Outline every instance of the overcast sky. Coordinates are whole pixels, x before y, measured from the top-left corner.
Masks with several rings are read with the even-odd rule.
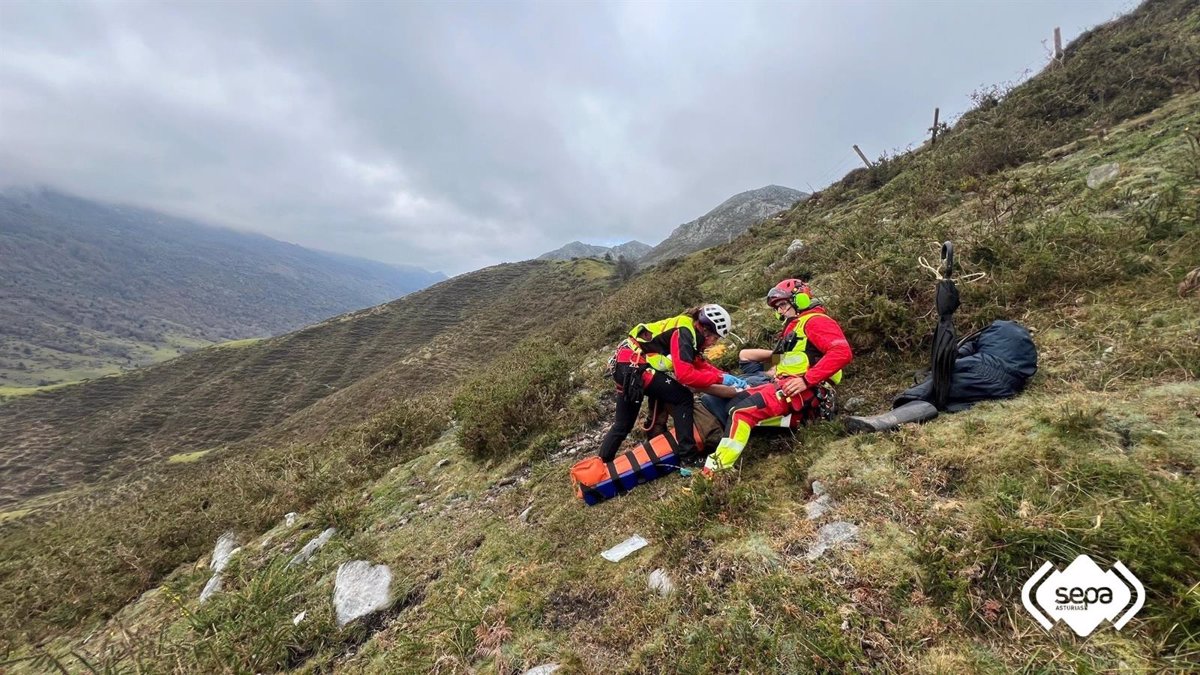
[[[849,146],[856,142],[870,155],[920,142],[936,105],[949,117],[969,108],[969,93],[983,85],[1018,79],[1046,64],[1053,28],[1061,25],[1066,40],[1135,6],[1131,0],[1004,2],[587,3],[351,2],[73,3],[0,1],[0,183],[43,184],[91,197],[153,207],[326,250],[457,273],[497,262],[530,258],[574,239],[608,244],[635,238],[652,244],[735,193],[774,183],[807,191],[828,185],[858,163]]]

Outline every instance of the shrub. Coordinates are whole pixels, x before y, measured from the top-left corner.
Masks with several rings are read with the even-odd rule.
[[[561,344],[541,339],[532,339],[522,343],[475,378],[462,386],[453,400],[454,417],[459,421],[458,438],[463,448],[476,457],[482,459],[502,458],[517,450],[522,443],[537,434],[552,428],[561,417],[573,388],[570,372],[575,363],[574,352]]]
[[[617,259],[614,272],[615,276],[622,282],[627,281],[636,273],[637,269],[636,264],[624,256],[619,256]]]
[[[447,427],[450,421],[449,407],[442,397],[427,396],[417,399],[402,399],[393,404],[389,409],[375,417],[362,426],[364,444],[375,453],[390,452],[401,457],[411,456],[415,450],[432,443]]]

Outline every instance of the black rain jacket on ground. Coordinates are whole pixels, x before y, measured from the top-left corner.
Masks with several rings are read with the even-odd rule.
[[[1013,397],[1023,390],[1027,382],[1037,371],[1037,351],[1029,331],[1019,324],[1011,321],[998,320],[976,334],[965,339],[957,349],[957,359],[954,364],[946,411],[957,412],[968,409],[978,401]],[[918,400],[934,403],[932,376],[928,376],[920,383],[904,391],[893,402],[894,408]]]

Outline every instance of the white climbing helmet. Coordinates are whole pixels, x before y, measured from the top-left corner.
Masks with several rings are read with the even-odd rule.
[[[716,304],[705,304],[700,309],[700,319],[703,325],[714,332],[720,337],[724,337],[730,332],[732,323],[729,313],[721,306]]]

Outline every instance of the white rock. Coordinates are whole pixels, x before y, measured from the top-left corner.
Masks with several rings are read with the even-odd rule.
[[[551,675],[559,670],[561,666],[555,663],[556,664],[549,664],[541,665],[525,671],[524,675]]]
[[[818,497],[822,496],[827,494],[827,489],[823,482],[818,480],[812,480],[812,490],[814,495]]]
[[[390,587],[392,575],[387,565],[371,565],[368,561],[356,560],[343,563],[337,570],[333,597],[338,625],[343,626],[356,619],[387,607],[390,603]]]
[[[449,458],[445,458],[436,463],[435,468],[441,468],[446,466],[451,463]]]
[[[648,545],[647,541],[639,535],[636,534],[614,547],[602,552],[602,557],[611,562],[618,562],[626,557],[630,554]]]
[[[200,597],[200,603],[206,602],[212,595],[221,590],[222,580],[221,575],[231,558],[241,550],[238,546],[233,532],[227,532],[220,536],[215,546],[208,566],[213,570],[213,574],[202,590]]]
[[[290,527],[294,526],[298,518],[298,514],[294,512],[290,512],[284,515],[284,524],[286,527]]]
[[[308,561],[316,552],[327,543],[336,531],[336,528],[331,527],[325,530],[308,542],[305,545],[289,562],[289,566],[298,565]]]
[[[199,602],[202,603],[206,602],[211,596],[221,590],[222,581],[220,572],[218,572],[213,574],[213,575],[202,590],[199,598]]]
[[[521,523],[528,523],[528,520],[533,507],[534,506],[530,505],[520,513],[518,518]]]
[[[1120,173],[1120,165],[1117,163],[1109,163],[1094,168],[1088,173],[1087,180],[1087,186],[1093,189],[1097,188],[1116,179]]]
[[[792,254],[797,253],[803,251],[805,244],[801,239],[796,239],[791,242],[786,252],[788,254]]]
[[[831,548],[839,548],[853,540],[857,536],[859,529],[856,525],[843,521],[839,521],[823,526],[817,533],[817,540],[810,548],[806,556],[807,560],[812,561],[818,558]]]
[[[306,611],[302,611],[293,618],[293,625],[298,625],[305,619],[306,615]]]
[[[663,568],[659,568],[650,573],[648,580],[648,588],[652,591],[657,592],[660,596],[665,597],[669,595],[674,591],[675,587],[672,581]]]
[[[805,505],[807,517],[808,520],[817,520],[826,514],[832,509],[833,505],[832,501],[829,495],[823,494]]]
[[[234,532],[227,532],[220,536],[214,548],[210,561],[209,567],[217,573],[224,569],[231,557],[238,549],[236,538]]]

